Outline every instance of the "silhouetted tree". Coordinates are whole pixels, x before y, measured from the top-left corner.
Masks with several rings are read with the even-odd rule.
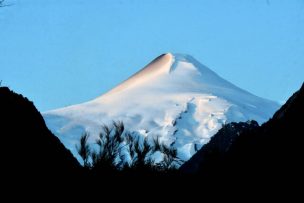
[[[89,157],[91,153],[90,154],[90,149],[88,144],[87,141],[89,137],[89,135],[90,134],[86,133],[80,138],[80,145],[78,146],[76,146],[78,153],[82,158],[84,162],[84,167],[90,167],[89,158]]]
[[[5,6],[4,1],[5,0],[0,0],[0,7],[4,7]]]
[[[85,133],[80,140],[80,144],[77,148],[79,154],[82,158],[84,162],[84,166],[88,168],[95,174],[129,173],[138,173],[165,172],[171,170],[176,170],[178,166],[182,164],[182,162],[177,156],[177,151],[175,148],[167,146],[159,141],[159,139],[155,139],[149,140],[148,136],[144,138],[143,137],[126,131],[123,122],[113,122],[113,126],[103,126],[98,138],[95,143],[99,147],[91,150],[88,143],[89,134]],[[163,160],[157,162],[152,158],[155,153],[162,154]]]

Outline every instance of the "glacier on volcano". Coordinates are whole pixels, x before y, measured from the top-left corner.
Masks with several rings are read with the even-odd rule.
[[[237,87],[224,79],[189,55],[167,53],[158,57],[138,72],[108,92],[88,102],[50,111],[43,113],[44,118],[48,127],[74,155],[81,162],[75,146],[84,132],[89,132],[92,136],[91,142],[96,138],[104,125],[109,125],[114,121],[123,121],[128,131],[135,132],[142,136],[158,136],[160,141],[177,148],[179,157],[186,161],[211,138],[225,123],[251,120],[255,120],[261,123],[267,121],[279,107],[277,103],[254,95]]]

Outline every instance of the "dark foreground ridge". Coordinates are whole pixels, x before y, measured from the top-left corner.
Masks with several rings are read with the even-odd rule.
[[[6,87],[0,87],[0,109],[1,117],[0,121],[1,149],[2,164],[1,165],[1,174],[12,183],[15,180],[20,182],[24,179],[31,180],[37,179],[43,180],[48,178],[53,179],[65,177],[77,174],[81,171],[81,166],[73,156],[70,151],[66,149],[59,139],[50,132],[46,126],[42,116],[37,110],[32,102],[20,95],[13,92]]]
[[[169,170],[147,173],[148,170],[140,171],[134,168],[122,173],[114,169],[110,171],[103,171],[89,170],[81,166],[69,151],[64,146],[47,128],[41,115],[29,100],[5,87],[0,87],[0,109],[1,117],[0,124],[1,146],[1,154],[2,158],[1,171],[2,180],[9,180],[9,183],[21,183],[24,179],[28,182],[38,179],[44,183],[49,179],[56,180],[59,186],[63,183],[71,183],[70,180],[74,180],[81,188],[96,183],[101,187],[108,187],[107,183],[129,189],[135,185],[139,188],[157,183],[158,188],[169,188],[173,185],[181,189],[185,186],[192,189],[197,188],[195,182],[208,186],[216,184],[218,186],[224,184],[229,185],[233,183],[240,182],[246,185],[257,183],[261,186],[267,184],[283,186],[284,181],[290,182],[284,188],[292,183],[301,183],[303,169],[302,164],[303,154],[302,138],[303,134],[304,96],[304,85],[274,114],[272,119],[260,126],[254,121],[227,124],[196,154],[178,170]]]
[[[247,122],[240,122],[238,123],[234,122],[224,125],[212,138],[208,143],[203,146],[201,150],[200,150],[195,154],[185,163],[180,167],[180,172],[187,174],[197,174],[201,173],[202,168],[207,167],[212,161],[218,159],[216,158],[223,157],[229,151],[231,146],[236,140],[240,134],[252,130],[256,130],[259,126],[256,121],[249,121]]]

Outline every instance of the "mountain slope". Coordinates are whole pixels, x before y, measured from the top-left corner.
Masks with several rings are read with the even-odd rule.
[[[261,183],[267,183],[276,184],[286,187],[288,182],[292,182],[292,185],[298,185],[295,183],[302,183],[303,177],[303,168],[302,164],[303,156],[302,138],[303,134],[303,122],[302,118],[304,114],[304,83],[300,90],[295,93],[274,115],[274,117],[260,127],[253,129],[248,129],[240,134],[230,146],[227,152],[214,156],[207,161],[196,161],[192,160],[195,156],[181,167],[182,171],[187,172],[191,171],[202,175],[207,179],[224,181],[228,179],[233,181],[240,180],[248,183],[253,181]],[[202,152],[207,150],[203,148],[198,152],[198,156],[206,156]],[[203,160],[205,157],[200,157],[195,160]],[[221,134],[222,137],[228,136],[225,134]]]
[[[49,176],[53,179],[65,177],[78,173],[81,169],[81,167],[70,151],[66,149],[59,139],[50,132],[46,126],[42,116],[35,107],[32,102],[20,95],[13,92],[6,87],[0,87],[0,106],[1,118],[0,123],[1,145],[1,155],[2,160],[1,169],[1,174],[6,176],[2,180],[7,179],[11,184],[14,179],[21,183],[21,179],[27,178],[32,181],[41,179],[44,180]],[[63,178],[61,182],[65,182]]]
[[[195,154],[186,162],[182,165],[179,169],[182,173],[191,174],[199,173],[202,168],[209,164],[214,160],[225,155],[230,149],[230,148],[238,137],[241,134],[250,130],[254,130],[259,127],[258,123],[254,121],[250,121],[246,122],[241,122],[237,123],[233,122],[225,125],[213,136],[209,142],[205,145]]]
[[[109,124],[114,120],[123,121],[129,130],[136,132],[144,136],[159,136],[160,141],[178,148],[179,156],[186,161],[221,128],[226,122],[239,121],[245,121],[253,119],[262,122],[267,120],[279,106],[274,102],[257,97],[237,87],[225,80],[190,56],[186,55],[168,53],[158,57],[137,73],[105,94],[89,102],[47,112],[43,114],[45,120],[48,126],[71,151],[78,158],[75,148],[82,133],[86,130],[96,137],[101,129],[102,124]]]

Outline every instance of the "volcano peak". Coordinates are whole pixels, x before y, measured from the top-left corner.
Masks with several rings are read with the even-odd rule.
[[[73,153],[79,158],[75,146],[83,132],[88,132],[97,137],[102,125],[109,125],[113,121],[122,121],[128,130],[144,136],[159,136],[161,142],[169,145],[173,145],[178,149],[179,157],[187,161],[195,153],[196,149],[209,141],[210,137],[214,135],[225,123],[252,120],[262,123],[270,118],[279,105],[274,102],[255,96],[227,81],[189,55],[165,53],[159,56],[142,69],[108,92],[95,99],[88,102],[59,109],[44,113],[44,117],[48,126]]]

